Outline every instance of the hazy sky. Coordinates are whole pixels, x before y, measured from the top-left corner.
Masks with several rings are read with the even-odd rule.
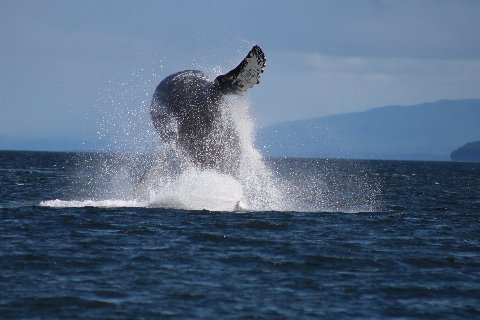
[[[148,104],[153,90],[162,78],[176,71],[195,68],[211,74],[229,70],[237,65],[253,44],[259,44],[267,55],[267,65],[259,86],[254,87],[249,94],[252,112],[259,125],[361,110],[377,106],[396,104],[406,105],[445,99],[480,98],[480,1],[443,1],[439,0],[385,1],[381,0],[321,1],[96,1],[28,1],[0,0],[0,142],[10,138],[36,138],[39,144],[49,139],[80,140],[97,135],[99,118],[125,107],[134,118],[148,119]]]

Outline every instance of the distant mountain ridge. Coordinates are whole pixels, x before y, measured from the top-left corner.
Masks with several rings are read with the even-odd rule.
[[[459,148],[453,151],[450,156],[452,161],[463,161],[476,162],[480,162],[480,141],[473,141],[475,142],[470,142]]]
[[[480,140],[480,99],[469,99],[467,100],[442,100],[437,102],[420,104],[412,106],[390,106],[375,108],[366,111],[329,116],[306,120],[287,122],[263,128],[258,131],[256,144],[266,156],[310,157],[400,159],[411,160],[448,160],[452,151],[470,141]]]

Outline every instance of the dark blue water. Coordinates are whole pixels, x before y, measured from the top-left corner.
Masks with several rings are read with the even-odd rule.
[[[280,179],[294,187],[290,194],[299,198],[299,208],[314,208],[317,201],[330,210],[308,212],[302,210],[283,212],[213,212],[148,208],[50,207],[37,205],[42,201],[56,199],[72,200],[87,196],[89,181],[82,181],[82,156],[63,153],[0,152],[0,319],[209,319],[224,318],[245,319],[428,318],[480,319],[480,164],[468,163],[275,159],[268,162]]]

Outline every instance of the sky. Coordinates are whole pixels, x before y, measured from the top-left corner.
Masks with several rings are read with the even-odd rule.
[[[89,143],[102,135],[118,132],[104,127],[117,125],[113,117],[131,117],[134,122],[145,122],[139,126],[123,126],[123,131],[152,127],[148,120],[148,105],[156,85],[169,74],[186,69],[199,69],[212,76],[229,70],[236,66],[254,44],[261,45],[267,57],[267,65],[260,82],[247,95],[253,117],[258,127],[282,122],[364,110],[385,105],[409,105],[444,99],[480,98],[480,1],[407,0],[403,1],[374,0],[292,1],[183,1],[164,1],[88,0],[70,1],[0,0],[0,149],[23,148],[45,150],[90,148]]]

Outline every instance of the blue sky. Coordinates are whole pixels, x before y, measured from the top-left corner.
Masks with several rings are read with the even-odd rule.
[[[385,1],[381,0],[349,1],[103,1],[14,1],[0,0],[0,149],[8,147],[8,141],[23,140],[34,149],[56,149],[95,139],[101,126],[105,136],[105,126],[113,125],[114,120],[105,121],[105,114],[117,114],[124,106],[126,111],[121,116],[147,122],[143,125],[148,128],[148,102],[156,84],[164,77],[176,71],[195,68],[213,74],[235,67],[253,44],[259,44],[267,55],[267,66],[259,84],[249,92],[252,113],[259,126],[292,120],[363,110],[377,106],[397,104],[407,105],[443,99],[480,98],[480,1]],[[135,126],[124,129],[139,129]]]

